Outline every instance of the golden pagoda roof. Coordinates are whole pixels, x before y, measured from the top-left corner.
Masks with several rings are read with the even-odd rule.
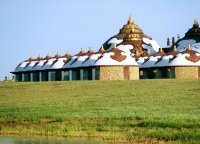
[[[132,31],[133,32],[140,34],[142,37],[144,35],[142,30],[138,27],[139,26],[135,24],[132,18],[132,16],[130,16],[128,20],[127,24],[126,24],[121,28],[119,33],[117,37],[119,38],[117,39],[122,39],[128,34]]]
[[[124,40],[142,40],[142,36],[141,33],[136,32],[135,33],[132,29],[131,32],[125,36]]]

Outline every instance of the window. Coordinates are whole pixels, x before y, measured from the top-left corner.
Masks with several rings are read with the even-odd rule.
[[[39,81],[39,73],[36,72],[32,74],[33,79],[31,80],[35,81]]]
[[[91,80],[92,78],[92,74],[91,69],[83,69],[83,80]]]
[[[15,79],[17,82],[21,82],[22,80],[22,74],[15,74]]]
[[[69,71],[65,71],[63,72],[64,76],[64,80],[69,80]]]
[[[80,80],[80,74],[79,70],[75,69],[77,70],[72,70],[72,80]]]
[[[101,68],[97,67],[95,69],[95,80],[99,80],[100,74],[100,69]]]
[[[50,73],[50,81],[55,81],[56,79],[56,73],[57,72],[53,71],[51,72]]]
[[[26,82],[30,81],[30,74],[29,73],[25,73],[24,76],[24,81]]]
[[[48,79],[48,74],[49,73],[45,72],[40,73],[42,74],[42,81],[47,81]]]

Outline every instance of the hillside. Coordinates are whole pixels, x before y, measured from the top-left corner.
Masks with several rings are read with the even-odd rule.
[[[112,141],[117,139],[119,141],[134,141],[141,142],[142,140],[153,142],[161,141],[180,142],[186,141],[196,143],[200,142],[200,80],[139,80],[137,81],[84,81],[62,82],[23,83],[10,82],[0,83],[0,134],[38,135],[76,136],[91,136],[100,137],[106,140]]]

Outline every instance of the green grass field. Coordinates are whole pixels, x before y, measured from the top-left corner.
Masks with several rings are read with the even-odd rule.
[[[184,142],[195,143],[200,143],[200,80],[140,80],[136,81],[89,81],[57,82],[27,83],[4,82],[0,83],[0,134],[36,135],[76,136],[90,136],[99,137],[109,141],[118,140],[118,142],[124,141],[147,142],[158,142],[180,143]]]

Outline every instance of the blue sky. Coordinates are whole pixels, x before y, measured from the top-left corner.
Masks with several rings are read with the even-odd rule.
[[[0,50],[1,54],[0,59],[0,80],[3,80],[5,76],[11,77],[10,71],[14,71],[15,67],[21,62],[29,58],[30,55],[36,57],[40,54],[45,57],[49,53],[54,56],[57,52],[63,55],[68,51],[72,54],[77,54],[83,47],[86,51],[90,47],[97,51],[105,41],[112,36],[118,33],[119,29],[126,23],[129,16],[131,14],[135,22],[143,31],[146,34],[157,40],[162,47],[166,46],[166,41],[167,37],[175,36],[179,33],[183,37],[186,31],[191,28],[194,20],[196,17],[200,21],[200,1],[198,0],[0,0]]]

